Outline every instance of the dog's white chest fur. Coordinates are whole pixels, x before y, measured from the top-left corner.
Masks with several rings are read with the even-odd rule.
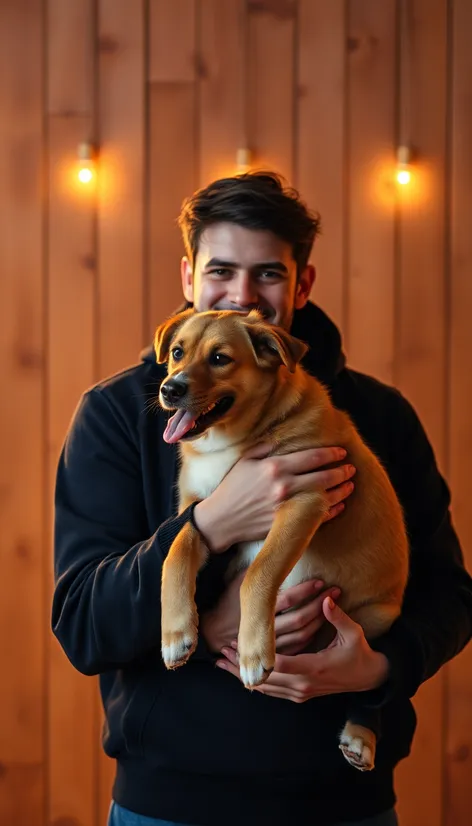
[[[232,446],[221,450],[214,450],[209,446],[205,451],[188,458],[185,468],[185,485],[189,492],[199,499],[207,498],[215,489],[240,457],[240,453],[237,447]]]

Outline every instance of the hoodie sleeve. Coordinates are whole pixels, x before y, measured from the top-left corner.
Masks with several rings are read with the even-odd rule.
[[[411,405],[399,394],[402,406],[396,417],[396,430],[403,434],[394,441],[396,453],[395,463],[400,469],[397,490],[404,508],[410,541],[410,575],[401,616],[387,633],[372,643],[372,647],[386,655],[390,665],[390,675],[386,685],[371,695],[372,705],[381,705],[397,693],[412,698],[423,682],[431,678],[449,661],[461,652],[472,637],[472,579],[465,567],[461,547],[451,519],[449,489],[438,469],[432,447],[417,415]],[[403,428],[399,427],[401,420],[406,423]]]
[[[173,540],[181,528],[193,515],[193,504],[177,517],[168,519],[150,536],[146,536],[147,524],[144,502],[139,452],[136,445],[103,391],[96,387],[83,396],[69,429],[58,464],[55,493],[54,536],[54,589],[52,607],[52,629],[72,664],[80,671],[89,675],[120,667],[156,648],[156,656],[160,656],[160,591],[162,566]],[[202,639],[193,657],[212,658]]]

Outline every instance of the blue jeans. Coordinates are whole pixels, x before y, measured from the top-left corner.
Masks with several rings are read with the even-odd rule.
[[[111,806],[109,818],[107,826],[181,826],[179,824],[136,814],[125,809],[113,802]],[[344,826],[398,826],[398,821],[395,812],[391,810],[373,818],[344,824]],[[343,826],[343,824],[338,824],[338,826]]]

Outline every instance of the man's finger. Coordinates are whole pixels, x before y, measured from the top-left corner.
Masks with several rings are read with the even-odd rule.
[[[346,451],[340,447],[328,447],[312,448],[282,455],[277,455],[276,460],[278,465],[283,473],[290,474],[303,474],[313,470],[335,462],[341,461],[346,455]]]
[[[276,639],[276,651],[287,655],[301,652],[319,629],[325,621],[324,615],[318,616],[302,629],[288,634],[284,634]]]
[[[276,603],[275,612],[276,614],[296,608],[315,594],[319,594],[324,584],[322,580],[308,580],[279,593]]]
[[[326,492],[326,500],[329,506],[332,507],[342,502],[351,494],[354,489],[354,483],[349,480],[327,491]]]
[[[283,635],[287,635],[302,631],[304,629],[316,619],[320,617],[324,620],[322,605],[322,601],[328,594],[335,600],[339,598],[341,592],[338,587],[333,586],[322,594],[308,603],[308,604],[290,612],[276,617],[275,620],[275,632],[277,638]],[[307,636],[306,641],[311,637]]]

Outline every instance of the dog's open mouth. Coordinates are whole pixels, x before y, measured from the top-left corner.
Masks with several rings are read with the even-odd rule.
[[[179,408],[169,420],[163,436],[164,440],[168,443],[172,444],[181,440],[194,438],[216,423],[222,416],[228,412],[234,402],[234,397],[230,396],[224,396],[216,402],[212,404],[201,413],[197,414],[185,409]]]

